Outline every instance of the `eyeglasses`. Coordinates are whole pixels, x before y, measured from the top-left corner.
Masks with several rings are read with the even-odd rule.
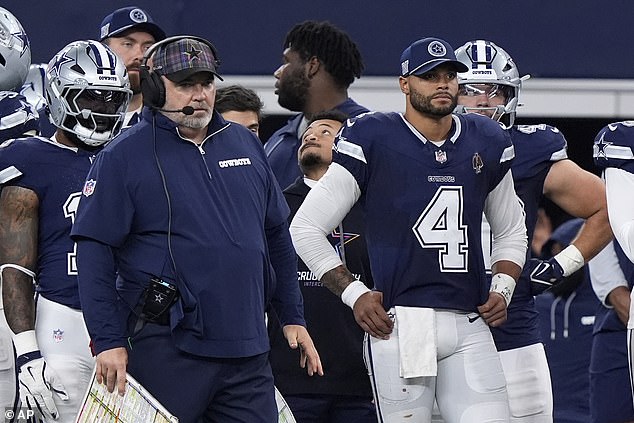
[[[510,87],[505,86],[498,84],[461,84],[459,88],[459,95],[464,96],[470,96],[472,97],[484,95],[491,99],[502,96],[506,99],[510,98],[509,97],[509,93]]]

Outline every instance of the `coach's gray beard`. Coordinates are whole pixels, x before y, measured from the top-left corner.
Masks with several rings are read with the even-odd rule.
[[[178,120],[180,120],[179,125],[190,128],[195,129],[200,129],[206,127],[210,122],[212,117],[212,113],[210,113],[202,117],[196,117],[187,115],[183,116]]]

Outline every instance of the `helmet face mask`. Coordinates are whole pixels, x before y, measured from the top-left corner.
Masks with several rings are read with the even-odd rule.
[[[10,12],[4,8],[0,7],[0,90],[13,91],[17,91],[21,87],[25,80],[31,63],[31,53],[30,44],[27,35],[22,26],[15,16]]]
[[[501,105],[482,107],[467,107],[460,104],[456,109],[456,113],[467,113],[478,112],[490,116],[495,120],[502,122],[508,128],[514,124],[522,81],[518,69],[510,55],[503,49],[491,42],[483,40],[477,40],[468,42],[456,50],[457,59],[469,67],[469,71],[457,74],[461,93],[476,95],[474,90],[469,91],[469,87],[487,85],[502,91],[499,95],[504,95],[506,102]]]
[[[53,58],[47,68],[45,85],[48,105],[53,123],[59,128],[75,134],[80,141],[92,147],[99,146],[113,139],[120,132],[131,93],[126,68],[114,53],[106,46],[95,41],[77,41],[68,45]]]

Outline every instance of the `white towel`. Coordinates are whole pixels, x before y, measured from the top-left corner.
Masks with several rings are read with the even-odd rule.
[[[435,311],[430,308],[396,306],[395,311],[398,336],[400,365],[399,374],[401,378],[411,378],[437,375],[437,356]]]

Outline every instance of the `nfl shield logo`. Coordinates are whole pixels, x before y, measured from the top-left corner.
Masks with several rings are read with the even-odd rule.
[[[64,332],[60,329],[55,329],[57,330],[53,330],[53,338],[56,343],[62,342],[63,340],[63,334]]]
[[[435,153],[435,157],[437,162],[441,163],[445,163],[447,161],[447,157],[446,152],[445,152],[441,150],[437,150]]]
[[[86,180],[83,190],[83,195],[87,197],[93,194],[96,184],[96,180],[92,179],[91,179],[87,181]]]

